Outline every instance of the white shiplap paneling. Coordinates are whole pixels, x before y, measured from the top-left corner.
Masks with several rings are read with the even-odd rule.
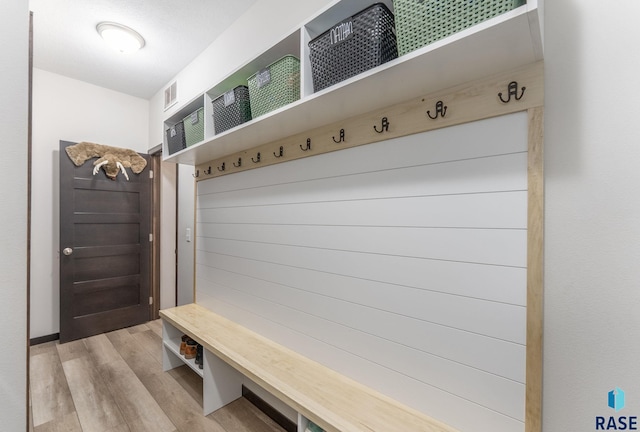
[[[245,212],[248,200],[235,200],[237,205],[225,202],[230,207],[201,209],[201,224],[225,224],[300,225],[394,226],[399,227],[444,227],[451,228],[472,226],[476,228],[526,228],[526,192],[515,191],[499,193],[482,193],[390,198],[366,199],[359,197],[356,202],[348,199],[332,200],[328,197],[311,202],[308,196],[304,202],[291,202],[250,206],[254,208],[259,208],[260,212]],[[459,212],[460,207],[471,211]]]
[[[527,170],[527,116],[519,113],[216,178],[198,183],[196,276],[197,302],[462,430],[523,431],[525,382]]]

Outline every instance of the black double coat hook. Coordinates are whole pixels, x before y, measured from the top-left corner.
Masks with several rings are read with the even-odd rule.
[[[518,95],[518,83],[515,81],[513,81],[509,83],[508,88],[508,98],[505,100],[502,96],[503,93],[501,91],[498,95],[501,101],[506,104],[510,102],[512,97],[513,96],[517,102],[518,101],[523,97],[526,87],[523,86],[521,89],[520,95]]]
[[[441,117],[445,117],[447,109],[447,106],[445,106],[443,101],[439,100],[436,104],[435,111],[435,115],[432,116],[430,110],[427,111],[427,115],[433,120],[437,119],[440,114]]]

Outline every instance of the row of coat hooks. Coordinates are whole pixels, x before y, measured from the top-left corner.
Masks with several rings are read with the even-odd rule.
[[[381,120],[381,127],[379,131],[377,124],[373,126],[374,130],[378,133],[388,132],[389,130],[390,123],[387,117],[383,117]],[[334,143],[338,144],[346,141],[346,133],[344,128],[339,130],[338,135],[332,137]],[[312,142],[311,138],[307,138],[306,143],[299,145],[300,150],[306,152],[312,149]],[[278,159],[284,157],[284,146],[280,146],[273,152],[273,156]],[[251,157],[251,161],[255,164],[259,163],[263,161],[261,152],[257,152],[255,156]],[[242,157],[238,157],[237,161],[233,162],[233,166],[237,168],[243,166],[243,161]],[[222,162],[220,166],[216,167],[219,173],[227,170],[226,162]],[[202,171],[204,175],[210,175],[214,172],[211,166]],[[195,174],[193,174],[193,177],[198,178],[200,177],[200,170],[196,170]]]
[[[504,98],[502,92],[498,93],[499,100],[504,104],[510,103],[512,100],[519,101],[524,95],[526,87],[522,86],[519,92],[519,84],[515,81],[511,81],[507,88],[507,99]],[[448,108],[441,99],[435,103],[435,108],[432,115],[431,109],[426,111],[426,116],[432,120],[445,117],[447,113]],[[375,132],[381,134],[389,131],[390,122],[387,116],[381,118],[379,129],[377,124],[372,126]],[[332,136],[334,143],[338,144],[345,141],[346,133],[343,127],[336,136]],[[307,138],[306,143],[299,145],[300,149],[305,152],[312,149],[312,143],[311,138]],[[284,147],[281,146],[273,152],[273,156],[278,159],[284,157]],[[257,152],[255,156],[251,157],[251,161],[255,164],[262,162],[261,152]],[[234,167],[238,168],[243,166],[243,162],[242,157],[238,157],[237,161],[232,163]],[[218,172],[224,172],[228,169],[226,163],[222,162],[220,166],[216,167]],[[211,165],[206,170],[202,170],[204,175],[211,175],[213,172]],[[196,170],[192,177],[200,178],[200,170]]]
[[[305,145],[300,144],[299,146],[302,151],[306,152],[312,149],[311,138],[307,138]],[[339,133],[339,138],[333,137],[333,141],[336,143],[345,142],[345,130],[341,129]],[[273,152],[273,156],[278,159],[284,157],[284,146],[280,146],[277,150]],[[263,160],[261,152],[257,152],[255,156],[251,157],[251,161],[255,164],[262,162]],[[243,166],[243,161],[242,157],[238,157],[237,162],[233,162],[233,166],[237,168]],[[227,170],[226,162],[222,162],[220,166],[216,167],[219,172],[223,172]],[[203,175],[210,175],[214,172],[210,165],[207,169],[203,170]],[[194,178],[200,178],[200,170],[196,170],[195,174],[192,174]]]
[[[378,130],[377,124],[373,126],[374,130],[378,133],[388,132],[390,124],[387,117],[383,117],[381,120],[381,130]],[[331,137],[336,144],[346,141],[346,133],[344,128],[342,128],[336,136]],[[306,143],[298,145],[300,149],[305,152],[312,149],[312,142],[311,138],[307,138]],[[273,156],[278,159],[284,157],[284,146],[280,146],[273,152]],[[251,157],[251,161],[255,164],[259,163],[263,161],[261,152],[257,152],[255,156]],[[243,166],[243,161],[242,157],[238,157],[237,162],[233,162],[233,166],[237,168]],[[227,170],[226,162],[222,162],[220,166],[216,167],[219,172],[223,172]],[[214,172],[211,166],[202,171],[204,175],[210,175]],[[200,177],[200,170],[196,170],[195,174],[193,174],[193,177],[198,178]]]

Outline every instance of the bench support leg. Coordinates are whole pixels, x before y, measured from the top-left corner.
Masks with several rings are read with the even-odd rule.
[[[216,356],[205,349],[204,354],[203,400],[203,411],[205,416],[241,397],[243,380],[244,378],[242,374],[220,359]]]

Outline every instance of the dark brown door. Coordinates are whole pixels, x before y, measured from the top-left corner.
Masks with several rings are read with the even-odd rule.
[[[151,180],[149,174],[150,164],[137,176],[128,169],[129,181],[120,173],[115,180],[110,180],[102,170],[93,176],[93,159],[88,160],[81,167],[76,167],[63,149],[75,143],[61,141],[60,146],[60,343],[146,322],[151,318],[149,305],[151,209]],[[148,155],[140,155],[146,158],[149,163]]]

